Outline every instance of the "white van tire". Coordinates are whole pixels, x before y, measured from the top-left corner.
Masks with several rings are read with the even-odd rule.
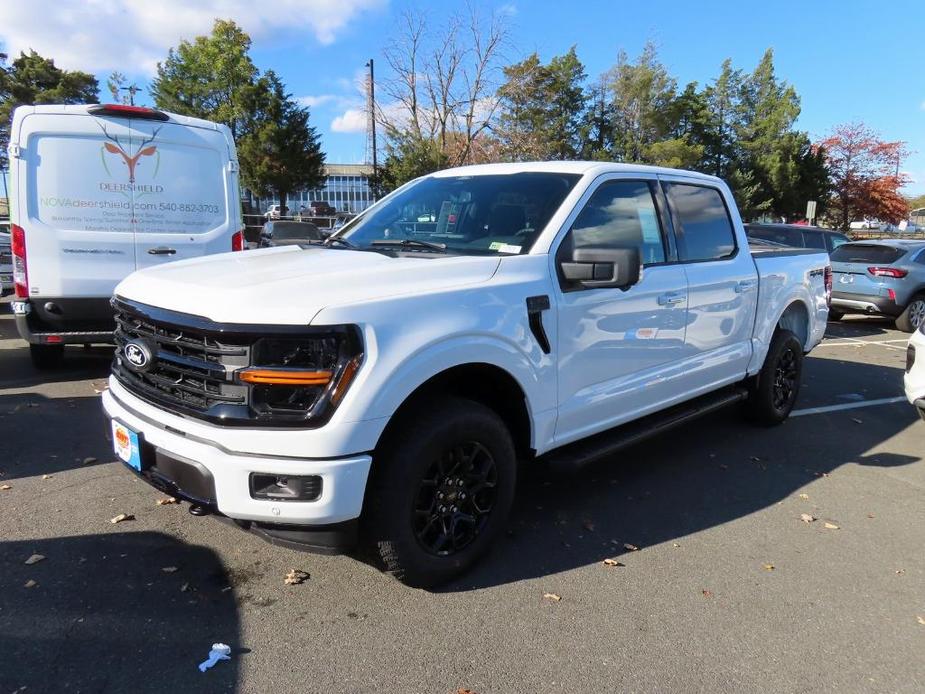
[[[62,365],[64,356],[64,345],[45,345],[29,344],[30,355],[34,368],[41,370],[49,370],[58,368]]]

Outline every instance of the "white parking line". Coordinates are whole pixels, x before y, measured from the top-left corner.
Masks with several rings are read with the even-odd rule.
[[[866,401],[802,409],[792,411],[790,416],[799,416],[826,413],[838,411],[862,408],[874,406],[892,404],[902,402],[906,402],[906,398],[902,396],[897,397],[876,399]]]
[[[828,341],[824,339],[817,347],[855,346],[878,345],[890,349],[903,351],[905,348],[894,345],[889,343],[907,343],[908,339],[872,340],[862,340],[857,338],[845,337],[840,338],[834,338]],[[838,340],[847,340],[842,342]]]

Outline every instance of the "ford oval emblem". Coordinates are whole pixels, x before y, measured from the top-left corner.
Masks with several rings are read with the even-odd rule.
[[[153,354],[151,348],[145,343],[141,341],[130,341],[124,345],[122,352],[127,364],[131,369],[141,372],[148,370],[152,364],[153,360]]]

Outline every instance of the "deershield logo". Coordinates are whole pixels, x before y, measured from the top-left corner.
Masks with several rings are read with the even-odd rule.
[[[127,168],[129,184],[135,185],[135,178],[136,168],[143,157],[156,157],[154,171],[151,178],[156,177],[160,161],[160,155],[155,145],[150,145],[155,139],[161,128],[156,128],[150,137],[140,142],[133,155],[126,151],[126,146],[120,141],[118,136],[110,135],[104,124],[99,124],[108,141],[104,143],[101,149],[101,160],[106,171],[112,178],[112,174],[107,163],[107,154],[118,155],[123,163]]]

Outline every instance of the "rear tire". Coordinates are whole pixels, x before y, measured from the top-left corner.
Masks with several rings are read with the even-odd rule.
[[[828,321],[835,322],[840,321],[844,318],[845,314],[843,312],[831,309],[830,308],[828,315]]]
[[[799,393],[803,360],[803,346],[794,333],[788,330],[778,329],[773,336],[763,367],[757,376],[751,381],[749,395],[746,401],[746,414],[751,421],[759,425],[770,426],[778,425],[787,419],[795,403]]]
[[[914,332],[925,323],[925,295],[921,294],[914,295],[909,303],[900,315],[895,322],[896,327],[901,331],[908,333]]]
[[[64,354],[64,345],[45,345],[29,344],[30,355],[34,368],[41,370],[51,370],[60,368],[63,362]]]
[[[504,529],[513,500],[516,482],[516,456],[512,438],[505,424],[494,411],[477,402],[454,397],[428,402],[405,415],[375,455],[363,518],[363,539],[387,571],[408,586],[428,588],[447,582],[469,569]]]

